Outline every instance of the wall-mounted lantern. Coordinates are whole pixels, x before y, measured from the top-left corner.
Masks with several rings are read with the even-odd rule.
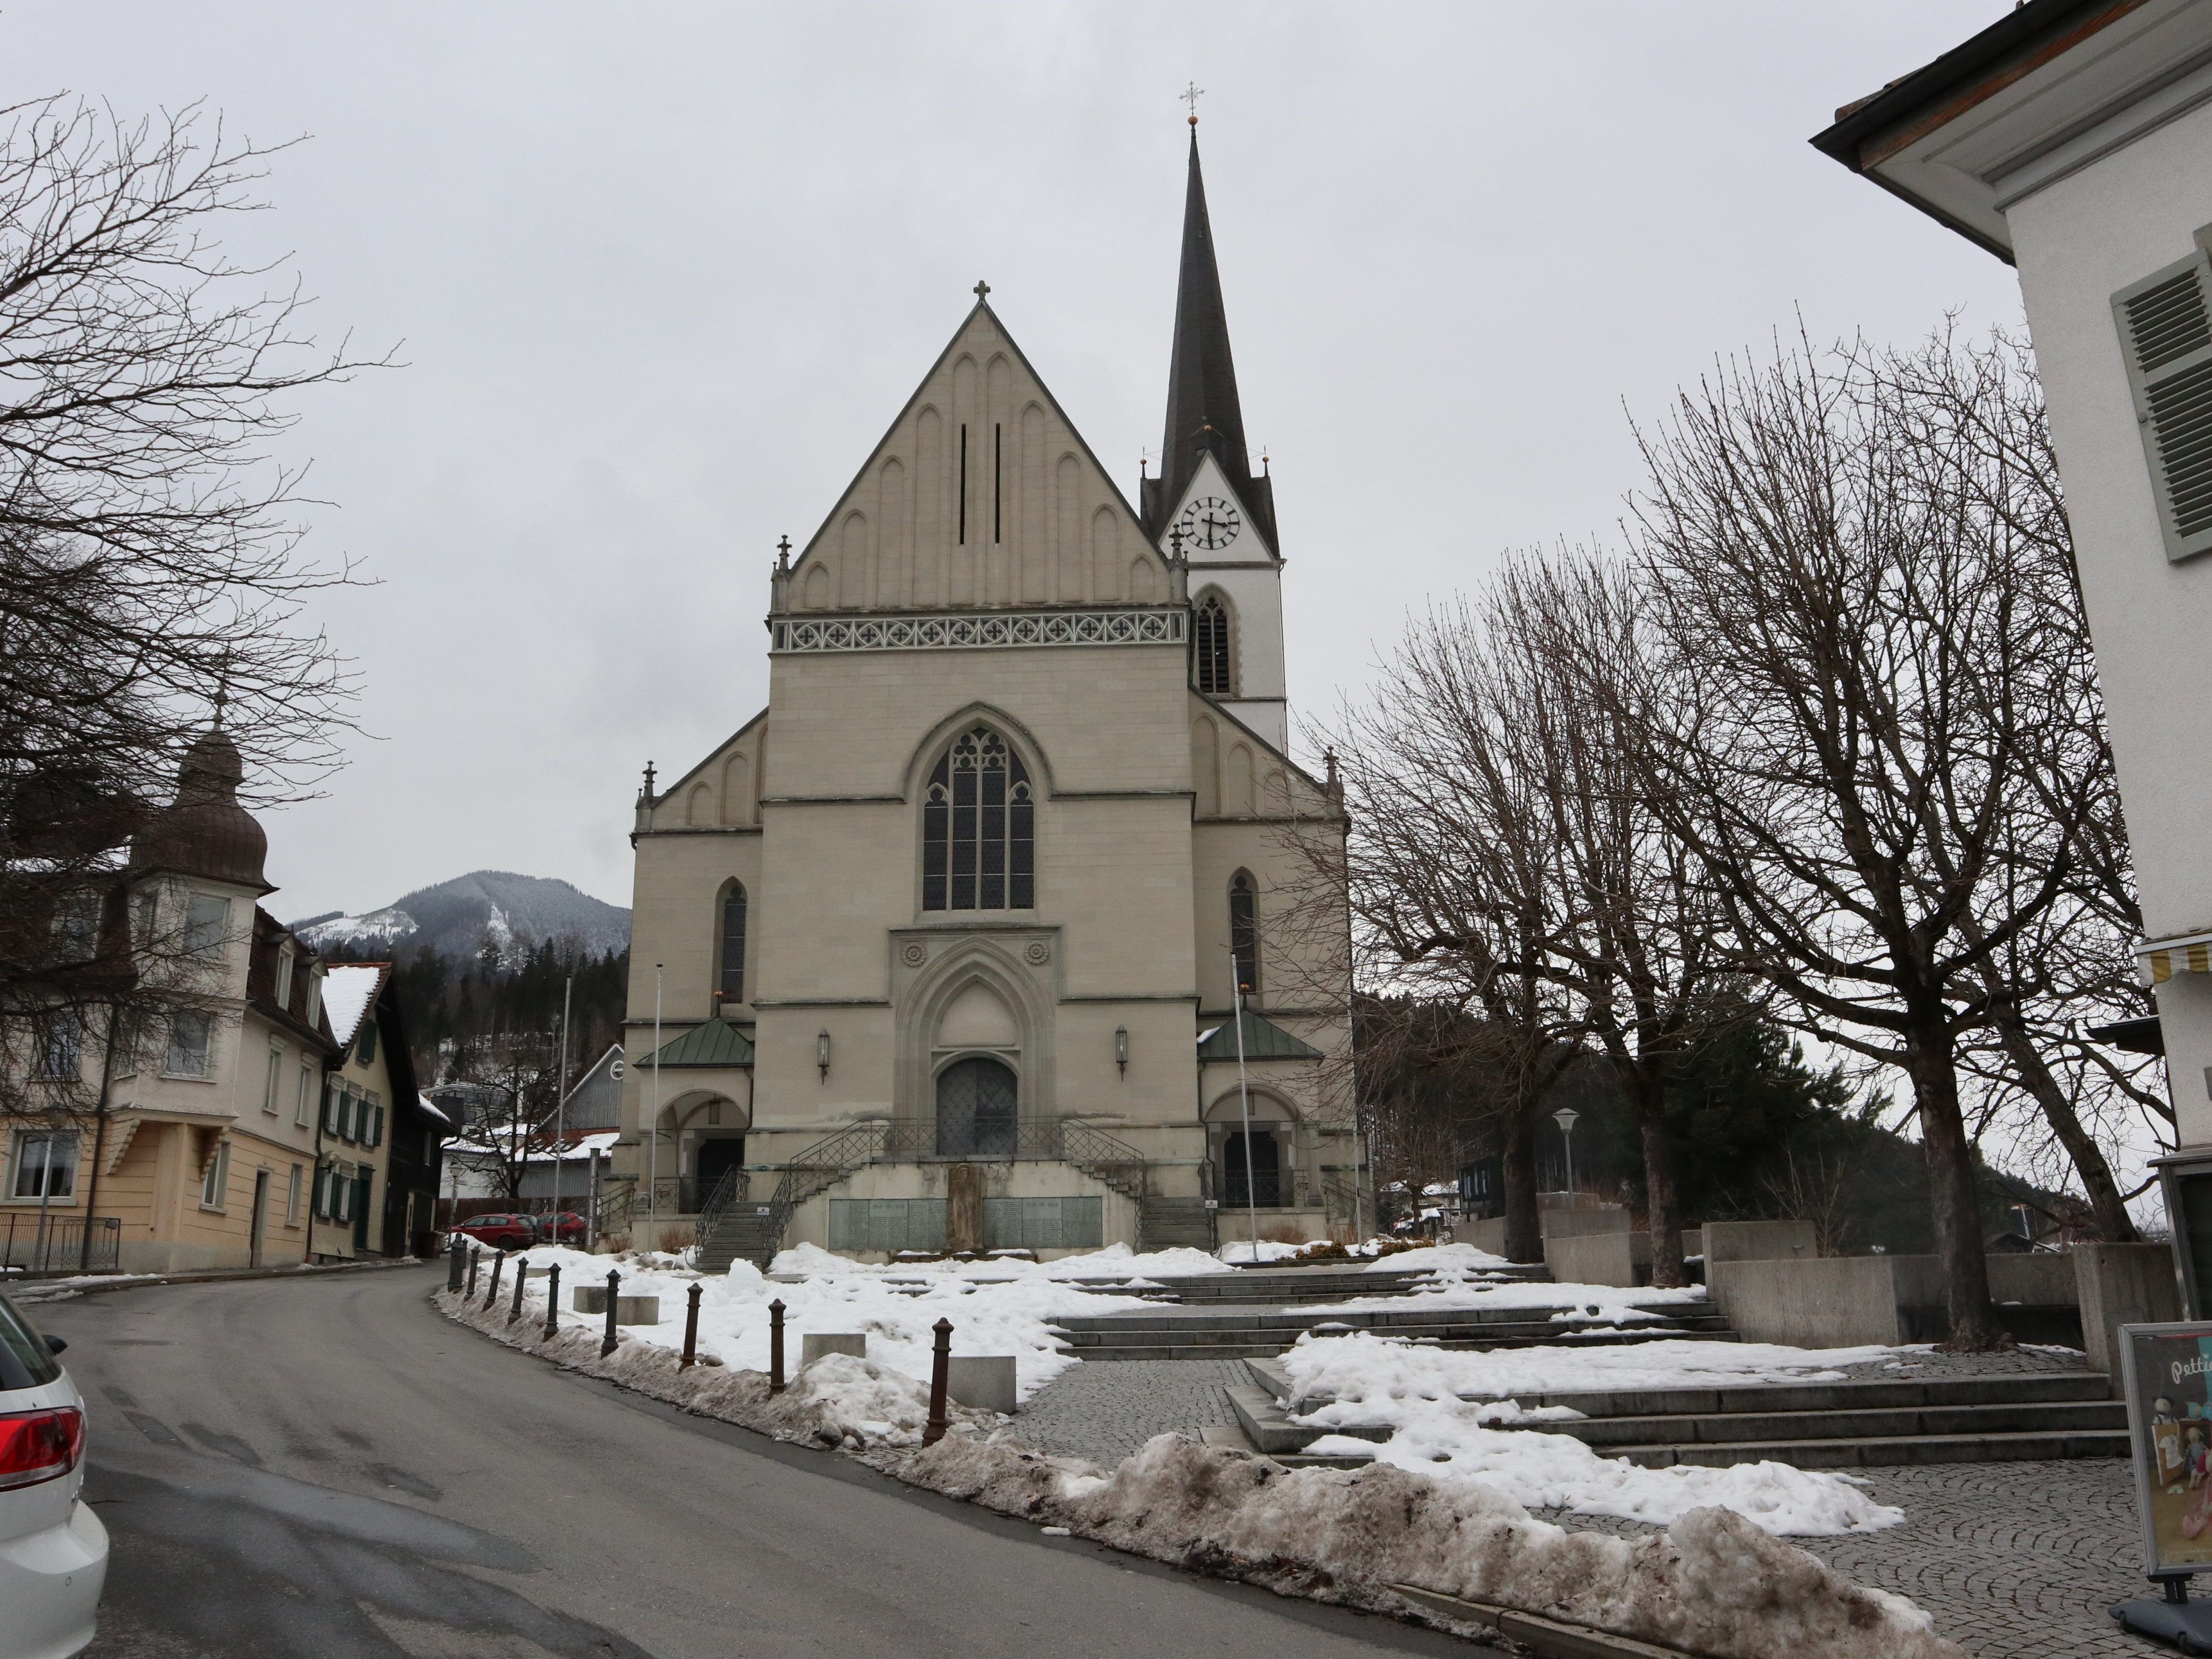
[[[818,1033],[817,1042],[817,1061],[822,1079],[825,1081],[830,1064],[831,1048],[830,1033],[824,1030]]]
[[[1126,1027],[1117,1027],[1114,1036],[1114,1046],[1115,1060],[1120,1074],[1125,1078],[1128,1058],[1128,1033]]]

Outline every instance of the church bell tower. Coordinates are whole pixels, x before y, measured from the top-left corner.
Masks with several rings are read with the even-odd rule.
[[[1159,476],[1143,480],[1139,500],[1146,529],[1164,554],[1188,561],[1188,592],[1193,609],[1193,684],[1281,752],[1287,750],[1286,678],[1284,660],[1279,553],[1270,477],[1251,470],[1202,175],[1193,113],[1179,280]]]

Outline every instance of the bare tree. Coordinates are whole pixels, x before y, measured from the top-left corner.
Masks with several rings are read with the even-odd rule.
[[[1650,475],[1632,526],[1665,658],[1663,679],[1644,711],[1651,799],[1695,854],[1726,912],[1740,965],[1778,987],[1825,1037],[1906,1072],[1929,1166],[1933,1216],[1955,1344],[1982,1347],[2006,1340],[1989,1300],[1973,1156],[1959,1091],[1960,1040],[1990,1019],[1989,965],[2065,891],[2094,783],[2055,772],[2048,728],[2070,717],[2067,675],[2049,665],[2069,655],[2073,596],[2028,537],[1955,490],[1934,489],[1913,448],[1932,434],[1858,356],[1817,358],[1802,347],[1762,366],[1731,365],[1680,399],[1663,428],[1640,434]],[[2040,877],[2004,886],[2005,908],[1992,904],[1992,871],[2008,860]]]
[[[62,1033],[107,1048],[161,1039],[161,1013],[196,995],[192,941],[125,926],[118,848],[177,786],[186,750],[218,719],[262,800],[297,793],[332,763],[349,686],[334,651],[300,619],[304,600],[349,575],[298,558],[301,473],[271,461],[270,445],[296,418],[289,397],[362,365],[344,349],[319,352],[301,330],[302,296],[270,286],[276,268],[240,264],[222,252],[217,233],[259,205],[254,193],[273,151],[233,137],[197,107],[139,122],[57,97],[0,110],[0,1109],[64,1105],[90,1075],[26,1082]]]

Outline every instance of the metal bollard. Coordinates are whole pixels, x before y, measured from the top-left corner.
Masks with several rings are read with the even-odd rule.
[[[557,1326],[560,1264],[556,1261],[548,1265],[548,1279],[547,1312],[544,1330],[544,1337],[550,1341],[556,1334]]]
[[[695,1364],[698,1321],[702,1286],[695,1281],[687,1291],[687,1310],[684,1343],[679,1369],[688,1369]]]
[[[526,1260],[519,1260],[513,1299],[507,1321],[508,1325],[512,1326],[520,1319],[522,1310],[529,1266]]]
[[[953,1327],[949,1319],[941,1317],[933,1328],[935,1336],[933,1360],[929,1414],[921,1442],[926,1446],[934,1443],[942,1438],[948,1430],[947,1398],[950,1351],[949,1346]]]
[[[473,1299],[475,1295],[481,1254],[480,1247],[471,1245],[468,1253],[468,1267],[465,1299]]]
[[[611,1353],[617,1346],[617,1310],[620,1275],[618,1270],[610,1268],[607,1277],[607,1295],[605,1316],[605,1327],[600,1352],[603,1358]]]
[[[460,1242],[457,1237],[449,1235],[447,1243],[448,1266],[448,1277],[447,1289],[449,1293],[458,1293],[461,1291],[463,1277],[465,1270],[465,1252],[460,1246]]]
[[[785,1306],[779,1298],[772,1301],[769,1309],[771,1327],[770,1333],[770,1353],[769,1390],[772,1395],[782,1392],[786,1386],[784,1373],[784,1335]]]
[[[506,1252],[502,1246],[495,1255],[489,1287],[484,1298],[483,1306],[487,1310],[495,1304],[499,1292]]]

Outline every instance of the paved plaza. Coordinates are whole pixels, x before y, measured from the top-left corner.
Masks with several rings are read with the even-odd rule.
[[[1904,1524],[1875,1533],[1793,1540],[1858,1583],[1907,1595],[1933,1616],[1941,1632],[1980,1659],[2146,1659],[2171,1650],[2118,1632],[2104,1610],[2111,1602],[2149,1590],[2141,1573],[2131,1477],[2127,1462],[2118,1459],[1911,1467],[1872,1471],[1866,1476],[1876,1498],[1906,1511]],[[1194,1434],[1202,1425],[1233,1422],[1222,1388],[1249,1380],[1240,1362],[1157,1360],[1079,1364],[1041,1391],[1016,1420],[1018,1432],[1043,1450],[1079,1455],[1109,1466],[1164,1431]],[[1954,1362],[1935,1357],[1913,1366],[1922,1376],[1966,1369],[2067,1369],[2081,1362],[2030,1352],[2010,1360]],[[1632,1522],[1543,1510],[1540,1517],[1571,1528],[1635,1536],[1654,1529]]]

